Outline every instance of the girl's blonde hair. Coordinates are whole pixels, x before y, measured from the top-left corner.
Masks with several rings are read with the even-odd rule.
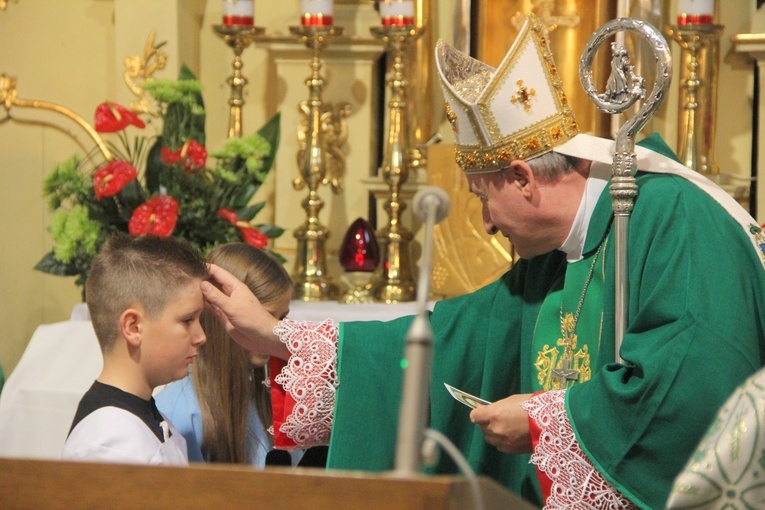
[[[250,463],[253,452],[247,450],[249,404],[254,403],[265,430],[272,425],[272,418],[269,389],[263,384],[268,375],[266,367],[255,367],[251,364],[246,350],[233,341],[214,315],[206,311],[202,314],[201,321],[207,337],[207,342],[201,346],[192,370],[194,384],[199,402],[202,419],[203,433],[201,448],[204,457],[208,462]],[[266,252],[244,243],[229,243],[213,248],[207,260],[225,269],[245,283],[262,304],[267,305],[283,296],[292,288],[291,278],[280,262]]]

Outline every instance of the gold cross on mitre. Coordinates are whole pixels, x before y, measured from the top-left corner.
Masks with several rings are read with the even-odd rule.
[[[535,89],[530,89],[525,86],[522,79],[517,81],[518,88],[517,93],[511,97],[512,104],[516,104],[518,102],[522,102],[524,106],[524,111],[528,111],[532,108],[530,102],[532,97],[536,95]]]

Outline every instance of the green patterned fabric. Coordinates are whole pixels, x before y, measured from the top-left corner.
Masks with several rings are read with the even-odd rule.
[[[720,410],[717,417],[683,470],[676,479],[667,505],[667,509],[761,509],[765,498],[765,487],[763,459],[765,452],[765,408],[762,404],[765,400],[765,370],[761,370],[751,377],[733,393]]]
[[[719,204],[690,182],[676,175],[641,173],[637,177],[639,192],[630,223],[629,324],[620,353],[626,365],[614,363],[614,246],[610,195],[605,190],[590,221],[584,252],[587,258],[609,237],[604,253],[603,320],[599,350],[592,362],[592,379],[567,390],[566,408],[579,444],[596,467],[615,487],[642,508],[663,508],[675,477],[715,416],[716,410],[739,384],[762,366],[765,359],[765,270],[746,233]],[[453,400],[442,386],[444,382],[490,401],[535,390],[535,342],[554,343],[561,331],[553,326],[550,339],[534,338],[541,305],[566,266],[564,255],[558,251],[518,263],[500,280],[472,294],[437,303],[430,320],[436,337],[431,388],[430,425],[452,439],[477,472],[493,477],[531,502],[541,504],[535,473],[526,455],[504,455],[486,444],[480,430],[469,422],[469,409]],[[386,323],[344,323],[340,325],[339,380],[329,463],[331,468],[381,470],[392,468],[401,385],[403,341],[410,319]],[[435,470],[450,473],[457,468],[445,457]],[[572,293],[582,293],[580,281]]]

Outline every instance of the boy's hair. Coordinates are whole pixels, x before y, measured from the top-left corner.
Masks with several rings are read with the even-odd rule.
[[[206,460],[212,462],[249,463],[254,452],[247,451],[246,444],[249,407],[253,402],[265,429],[271,425],[272,419],[269,390],[262,381],[268,377],[264,366],[257,368],[251,365],[248,354],[243,347],[233,341],[225,329],[211,312],[203,311],[201,321],[208,341],[199,348],[199,354],[192,368],[193,379],[201,410],[203,435],[201,447]],[[243,243],[230,243],[218,246],[210,252],[207,260],[225,269],[245,283],[262,304],[267,305],[283,297],[292,287],[292,280],[283,265],[267,252]]]
[[[105,354],[115,343],[120,336],[120,317],[128,308],[140,305],[151,318],[162,313],[176,292],[196,279],[202,280],[208,278],[208,270],[202,255],[188,243],[173,237],[162,238],[155,236],[132,237],[126,234],[114,234],[106,242],[93,260],[85,286],[87,304],[95,332],[102,350]]]

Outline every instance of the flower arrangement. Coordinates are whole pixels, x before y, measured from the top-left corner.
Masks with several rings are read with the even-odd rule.
[[[94,127],[97,132],[117,137],[119,144],[107,139],[106,145],[114,155],[101,160],[96,149],[84,157],[75,156],[57,166],[44,181],[43,192],[54,214],[49,229],[53,239],[53,249],[38,262],[34,269],[55,275],[78,276],[76,284],[84,285],[92,259],[109,236],[116,232],[128,232],[134,236],[149,234],[181,237],[203,252],[220,243],[242,241],[267,250],[283,261],[283,257],[267,248],[268,241],[281,235],[284,229],[268,224],[254,224],[253,220],[266,203],[249,204],[272,167],[279,141],[279,113],[270,119],[257,133],[241,138],[228,138],[221,150],[208,155],[205,145],[205,113],[200,84],[190,70],[184,67],[176,81],[153,79],[144,83],[144,90],[157,102],[157,113],[163,120],[160,134],[151,136],[139,135],[130,140],[127,129],[146,129],[146,123],[133,111],[115,103],[105,102],[96,108]]]

